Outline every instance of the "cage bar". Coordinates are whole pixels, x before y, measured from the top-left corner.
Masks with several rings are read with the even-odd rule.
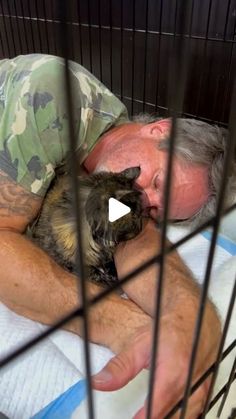
[[[235,37],[236,20],[232,13],[235,1],[229,0],[224,6],[222,0],[216,3],[208,0],[205,33],[193,31],[192,27],[196,12],[196,0],[188,1],[191,11],[190,24],[178,29],[180,21],[180,10],[184,2],[176,1],[171,25],[166,25],[166,4],[160,0],[160,14],[156,18],[157,25],[150,29],[149,24],[149,7],[152,0],[145,0],[145,27],[140,26],[137,16],[139,9],[133,0],[130,14],[131,20],[124,25],[124,14],[127,2],[120,1],[120,21],[113,22],[113,1],[109,0],[109,23],[102,19],[101,0],[98,0],[98,23],[93,20],[91,1],[87,3],[87,16],[82,14],[80,0],[76,4],[78,15],[76,20],[73,15],[65,22],[66,33],[73,30],[79,33],[79,40],[77,48],[80,52],[80,62],[87,65],[91,71],[95,72],[95,50],[92,34],[98,34],[99,73],[101,79],[106,70],[104,63],[110,62],[110,79],[111,89],[131,105],[131,113],[136,109],[152,109],[169,115],[177,108],[180,115],[195,116],[209,122],[217,122],[226,126],[229,112],[228,105],[230,99],[236,62]],[[59,49],[63,47],[62,25],[55,9],[56,2],[47,2],[47,8],[44,0],[3,2],[0,0],[0,43],[4,57],[9,57],[25,51],[29,52],[60,53]],[[220,77],[215,79],[213,106],[211,100],[211,111],[206,112],[202,106],[201,98],[203,93],[206,97],[204,67],[198,69],[198,95],[195,104],[195,112],[190,112],[183,106],[186,87],[186,74],[179,73],[181,80],[177,98],[171,104],[162,85],[163,68],[160,61],[166,57],[167,48],[172,42],[181,55],[181,48],[186,44],[188,49],[183,70],[185,73],[197,45],[203,53],[202,63],[210,65],[210,56],[213,46],[222,55],[224,48],[228,46],[225,56],[228,60],[228,73],[222,73],[222,66],[216,65],[215,72],[219,72]],[[158,349],[158,337],[159,329],[158,320],[160,316],[164,270],[164,260],[166,255],[209,225],[214,225],[213,235],[200,305],[200,311],[195,332],[188,380],[184,399],[178,403],[178,408],[182,407],[182,419],[186,414],[188,399],[196,385],[191,387],[191,374],[193,370],[207,293],[218,228],[222,213],[223,194],[227,175],[226,170],[216,217],[173,245],[169,249],[165,248],[166,221],[168,210],[168,192],[170,187],[172,148],[171,148],[166,185],[166,194],[165,215],[162,227],[162,252],[121,280],[120,286],[154,263],[160,263],[160,271],[156,311],[156,318],[152,364],[149,385],[148,417],[151,417],[152,391],[154,383],[155,360]],[[82,293],[84,298],[82,306],[40,335],[0,361],[0,366],[4,366],[47,336],[67,321],[77,316],[85,316],[85,347],[88,382],[90,378],[88,339],[88,331],[86,325],[86,306],[85,289]],[[148,58],[147,53],[149,36],[153,36],[158,44],[155,68],[157,75],[154,97],[150,99],[148,95],[149,82],[147,78]],[[216,374],[223,357],[223,339],[213,370],[213,378],[204,411],[204,415],[221,396],[226,399],[229,389],[229,383],[211,400],[212,391]],[[130,54],[131,70],[130,91],[126,88],[123,78],[125,68],[124,59],[124,36],[129,35],[132,41],[127,50]],[[213,22],[220,6],[224,7],[224,27],[217,36],[213,29]],[[121,51],[119,65],[113,66],[115,33],[119,35]],[[103,61],[104,43],[102,31],[110,37],[110,56]],[[75,50],[74,38],[72,36],[73,49],[65,47],[63,55],[68,59],[74,58]],[[224,339],[235,299],[235,286],[223,334]],[[90,414],[93,418],[93,405],[90,382],[88,386]],[[107,296],[113,290],[107,290],[92,300],[94,304]],[[140,71],[143,83],[140,89],[135,90],[135,81],[140,79]],[[171,142],[173,148],[176,115],[174,114]],[[114,78],[118,71],[120,79],[120,93]],[[231,127],[234,138],[236,129],[232,122],[236,115],[231,114]],[[235,364],[229,379],[230,384],[235,378]],[[52,26],[54,35],[52,39],[48,25]],[[138,44],[137,39],[142,39],[144,48]],[[175,58],[180,70],[180,56]],[[220,113],[217,105],[222,97]],[[71,1],[63,5],[69,9]],[[58,44],[57,39],[58,33],[62,37]],[[175,91],[169,82],[171,93]],[[232,141],[230,147],[231,152],[234,146]],[[21,36],[19,28],[24,28]],[[66,17],[66,8],[62,16]]]
[[[210,401],[214,387],[221,360],[222,360],[223,350],[231,318],[236,298],[236,278],[235,276],[235,281],[230,301],[224,326],[222,334],[222,336],[219,348],[215,365],[214,371],[212,375],[211,382],[208,392],[208,396],[207,397],[202,415],[205,416],[207,412],[209,407]]]
[[[222,179],[217,206],[216,212],[216,216],[215,221],[213,225],[213,231],[211,243],[208,258],[206,271],[203,285],[201,294],[201,298],[199,306],[199,313],[194,334],[193,344],[188,376],[185,392],[183,400],[183,404],[180,419],[184,419],[186,413],[192,378],[200,337],[201,330],[205,307],[210,279],[211,270],[212,266],[220,220],[222,215],[223,205],[228,176],[234,154],[236,138],[236,134],[235,113],[234,109],[236,96],[236,88],[234,94],[234,99],[232,102],[232,110],[230,118],[230,128],[231,128],[229,140],[228,148],[225,159]]]
[[[78,279],[78,292],[80,292],[82,297],[82,302],[84,309],[83,322],[84,347],[86,371],[86,381],[88,404],[89,419],[94,419],[93,397],[92,395],[91,372],[90,356],[89,345],[89,329],[88,316],[89,306],[87,298],[86,287],[85,274],[83,256],[83,238],[81,235],[81,221],[79,216],[80,212],[79,192],[78,188],[77,175],[76,146],[76,142],[74,130],[73,117],[73,94],[71,88],[68,55],[69,36],[68,27],[68,10],[65,6],[64,0],[61,0],[59,4],[59,12],[61,24],[61,43],[63,52],[63,56],[65,60],[65,85],[67,96],[66,96],[69,119],[69,135],[71,154],[71,179],[74,193],[73,208],[76,221],[77,248],[76,257],[76,269],[79,276]]]
[[[234,363],[232,367],[228,382],[227,383],[224,387],[224,391],[222,392],[223,396],[220,406],[217,413],[217,417],[219,418],[220,416],[226,401],[226,399],[228,395],[230,388],[230,387],[232,383],[236,378],[236,356],[234,362]],[[210,406],[211,408],[211,405]]]
[[[175,144],[176,126],[177,122],[176,119],[183,109],[186,82],[188,74],[188,67],[189,63],[188,54],[188,45],[184,45],[184,38],[180,37],[178,41],[177,45],[173,44],[172,52],[174,59],[170,64],[169,77],[169,82],[171,94],[169,107],[172,111],[173,116],[172,121],[167,168],[167,173],[165,182],[164,203],[164,214],[161,232],[161,256],[159,264],[159,274],[156,301],[156,308],[154,324],[154,331],[152,357],[150,369],[149,394],[147,414],[147,418],[151,418],[153,390],[154,384],[156,364],[156,360],[158,352],[158,347],[160,328],[161,309],[163,289],[165,279],[164,277],[166,250],[166,240],[168,212],[170,193],[172,168]],[[181,22],[182,26],[178,32],[183,33],[188,25],[189,19],[192,20],[193,0],[181,4],[180,11],[182,18]],[[177,5],[176,3],[175,18],[175,30],[176,32],[177,18]]]

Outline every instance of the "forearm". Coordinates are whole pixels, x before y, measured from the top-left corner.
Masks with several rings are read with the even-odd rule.
[[[146,225],[142,233],[137,237],[124,243],[120,244],[115,255],[115,262],[119,278],[121,278],[153,257],[157,256],[160,252],[160,232],[155,228],[154,224],[150,221]],[[190,292],[194,296],[198,296],[199,292],[198,287],[192,279],[191,274],[180,258],[177,252],[172,252],[166,256],[164,270],[163,309],[167,311],[174,301],[179,298],[182,298],[183,294]],[[141,305],[146,312],[153,316],[155,311],[157,282],[159,277],[159,263],[154,263],[148,268],[144,270],[124,285],[124,290],[128,293],[129,297],[136,301],[137,304]]]
[[[200,295],[200,290],[198,286],[192,278],[191,274],[176,252],[171,252],[166,258],[164,273],[164,283],[162,299],[162,318],[165,323],[171,322],[176,324],[176,327],[186,327],[190,335],[188,340],[192,340],[192,335],[199,307]],[[118,275],[119,277],[123,277],[129,272],[160,252],[160,234],[151,222],[146,225],[144,230],[140,236],[121,245],[116,252],[115,259]],[[157,290],[157,286],[159,275],[159,264],[154,264],[123,286],[124,290],[132,300],[151,316],[154,316],[155,310]],[[207,300],[203,326],[202,331],[202,341],[207,335],[212,334],[212,340],[218,342],[220,334],[220,323],[215,308],[211,302]]]
[[[0,287],[0,300],[17,313],[39,322],[50,325],[77,308],[81,305],[81,299],[78,290],[77,278],[64,270],[53,261],[47,254],[32,243],[25,237],[17,233],[6,231],[0,231],[0,264],[1,268]],[[118,334],[120,329],[118,326],[123,324],[124,334],[129,331],[125,323],[131,309],[136,310],[135,304],[127,302],[116,295],[112,295],[105,300],[91,308],[89,312],[90,337],[92,341],[106,345],[114,350],[117,348],[111,344],[116,340],[116,338],[112,329],[117,327]],[[83,331],[82,321],[78,318],[65,325],[65,329],[73,332],[82,335]],[[87,282],[87,290],[88,298],[91,298],[101,292],[101,288],[90,282]],[[120,319],[120,312],[124,312],[124,317]]]

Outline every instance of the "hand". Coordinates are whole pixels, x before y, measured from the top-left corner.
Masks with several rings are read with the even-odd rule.
[[[162,419],[183,396],[187,377],[196,317],[198,312],[200,292],[198,286],[194,283],[188,270],[183,264],[176,251],[168,256],[165,271],[165,281],[162,302],[161,327],[154,385],[152,419]],[[125,345],[120,347],[116,357],[111,360],[103,370],[93,378],[93,387],[99,390],[110,391],[118,389],[126,384],[144,368],[149,368],[152,348],[152,323],[142,324],[139,329],[136,322],[134,332],[128,336]],[[148,222],[139,236],[119,246],[115,258],[118,276],[122,277],[160,251],[160,238],[159,233],[152,222]],[[218,345],[220,337],[220,323],[213,305],[207,300],[197,357],[194,372],[193,383],[199,378],[215,360]],[[155,312],[156,294],[156,283],[158,276],[158,265],[154,264],[126,285],[124,289],[128,296],[149,315],[153,317]],[[207,395],[208,382],[204,382],[192,396],[189,400],[187,414],[187,419],[196,419],[201,412]],[[135,419],[141,419],[145,418],[146,405],[136,414]],[[129,324],[130,332],[133,331],[131,320]],[[176,414],[175,418],[180,416]]]
[[[177,326],[164,320],[161,329],[158,355],[158,359],[156,365],[156,376],[154,382],[152,414],[152,419],[163,419],[170,410],[182,397],[184,392],[191,349],[191,339],[189,333],[185,327]],[[102,371],[93,377],[93,387],[98,390],[111,391],[121,388],[137,375],[142,369],[150,367],[150,362],[152,343],[152,325],[150,324],[139,328],[119,354],[110,361]],[[205,402],[208,388],[208,382],[204,382],[191,397],[188,404],[187,419],[196,419],[202,410]],[[205,371],[214,359],[215,352],[212,347],[210,352],[204,350],[197,362],[197,368],[195,369],[194,382]],[[135,415],[135,419],[144,419],[146,412],[146,402],[145,406]],[[173,417],[179,418],[179,412]]]

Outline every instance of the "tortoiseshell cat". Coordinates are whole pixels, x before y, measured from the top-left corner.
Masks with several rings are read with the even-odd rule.
[[[140,191],[134,189],[134,182],[140,174],[140,167],[127,168],[121,173],[102,172],[84,177],[78,176],[78,185],[80,193],[80,220],[82,231],[84,265],[89,279],[100,283],[109,287],[117,279],[116,273],[113,262],[113,254],[118,243],[135,237],[142,230],[142,212],[140,196]],[[52,257],[59,264],[68,270],[74,272],[76,271],[75,263],[77,242],[75,214],[73,210],[73,190],[69,176],[65,173],[57,175],[45,198],[40,215],[32,227],[31,232],[32,239]],[[108,212],[109,200],[112,196],[132,209],[129,213],[113,222],[108,221]]]

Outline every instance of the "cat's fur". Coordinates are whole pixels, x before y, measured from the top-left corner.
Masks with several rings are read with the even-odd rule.
[[[113,258],[114,251],[118,243],[133,238],[141,231],[142,227],[140,192],[134,189],[133,185],[140,172],[140,167],[126,169],[118,174],[105,172],[94,174],[84,177],[78,176],[78,183],[80,203],[80,223],[82,231],[84,266],[89,279],[98,282],[109,285],[116,280],[116,273],[114,269]],[[41,212],[37,220],[31,228],[32,239],[62,266],[72,272],[76,272],[76,252],[77,246],[76,219],[73,207],[73,190],[70,177],[66,173],[57,175],[45,198]],[[131,208],[131,212],[113,222],[108,221],[108,202],[111,197],[115,198]]]

